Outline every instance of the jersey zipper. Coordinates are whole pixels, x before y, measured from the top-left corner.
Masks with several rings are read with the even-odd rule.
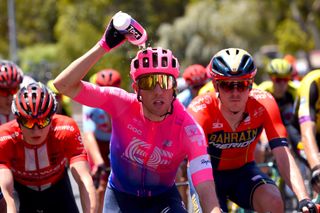
[[[40,170],[39,166],[39,162],[37,148],[36,146],[35,148],[33,148],[35,155],[35,162],[38,175],[38,179],[40,179],[40,174],[39,170]],[[37,186],[39,191],[41,191],[41,186]]]
[[[147,165],[150,158],[153,153],[154,149],[156,145],[155,143],[151,143],[150,145],[151,145],[150,149],[143,161],[142,169],[141,180],[142,185],[141,183],[142,195],[140,196],[152,196],[151,191],[147,191],[145,188],[145,182],[147,170]],[[156,137],[152,137],[152,136],[154,132],[154,125],[155,125],[152,121],[150,125],[151,127],[148,132],[148,136],[147,139],[155,140],[153,139]]]

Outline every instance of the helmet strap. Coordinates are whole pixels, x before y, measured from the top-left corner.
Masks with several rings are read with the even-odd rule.
[[[137,100],[140,102],[142,102],[142,98],[140,94],[140,87],[137,92]]]
[[[167,115],[171,115],[173,112],[174,107],[173,104],[174,100],[175,101],[177,94],[177,88],[174,88],[173,95],[173,99],[171,103],[171,106],[169,111],[162,115],[160,116],[162,117]]]

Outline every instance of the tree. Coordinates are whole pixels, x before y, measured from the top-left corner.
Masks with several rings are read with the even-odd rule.
[[[172,25],[166,24],[161,25],[158,31],[160,39],[158,45],[171,48],[177,55],[183,67],[187,66],[194,63],[200,63],[204,65],[208,64],[210,59],[218,50],[229,47],[237,47],[245,49],[251,52],[257,51],[260,46],[264,41],[260,40],[262,33],[259,27],[259,22],[260,14],[258,8],[258,2],[252,1],[220,1],[206,0],[189,5],[184,16],[175,20]]]

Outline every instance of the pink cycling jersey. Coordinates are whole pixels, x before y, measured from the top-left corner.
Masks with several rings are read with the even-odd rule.
[[[174,108],[173,113],[160,122],[153,122],[144,117],[142,110],[142,104],[137,99],[135,94],[129,93],[122,89],[113,87],[100,87],[83,81],[82,89],[75,98],[76,101],[82,104],[103,109],[111,115],[112,119],[112,135],[110,145],[110,157],[112,170],[109,179],[109,186],[119,191],[141,196],[151,196],[159,194],[169,189],[174,183],[177,170],[181,162],[187,157],[189,160],[193,183],[196,185],[207,180],[213,180],[211,164],[206,150],[207,146],[205,137],[201,128],[186,111],[180,102],[174,101]]]

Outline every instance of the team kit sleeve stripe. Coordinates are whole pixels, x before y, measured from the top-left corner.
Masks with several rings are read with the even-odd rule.
[[[205,181],[212,180],[213,180],[212,168],[211,163],[209,157],[209,155],[202,155],[190,161],[190,172],[193,182],[193,183],[195,186],[200,183]]]

